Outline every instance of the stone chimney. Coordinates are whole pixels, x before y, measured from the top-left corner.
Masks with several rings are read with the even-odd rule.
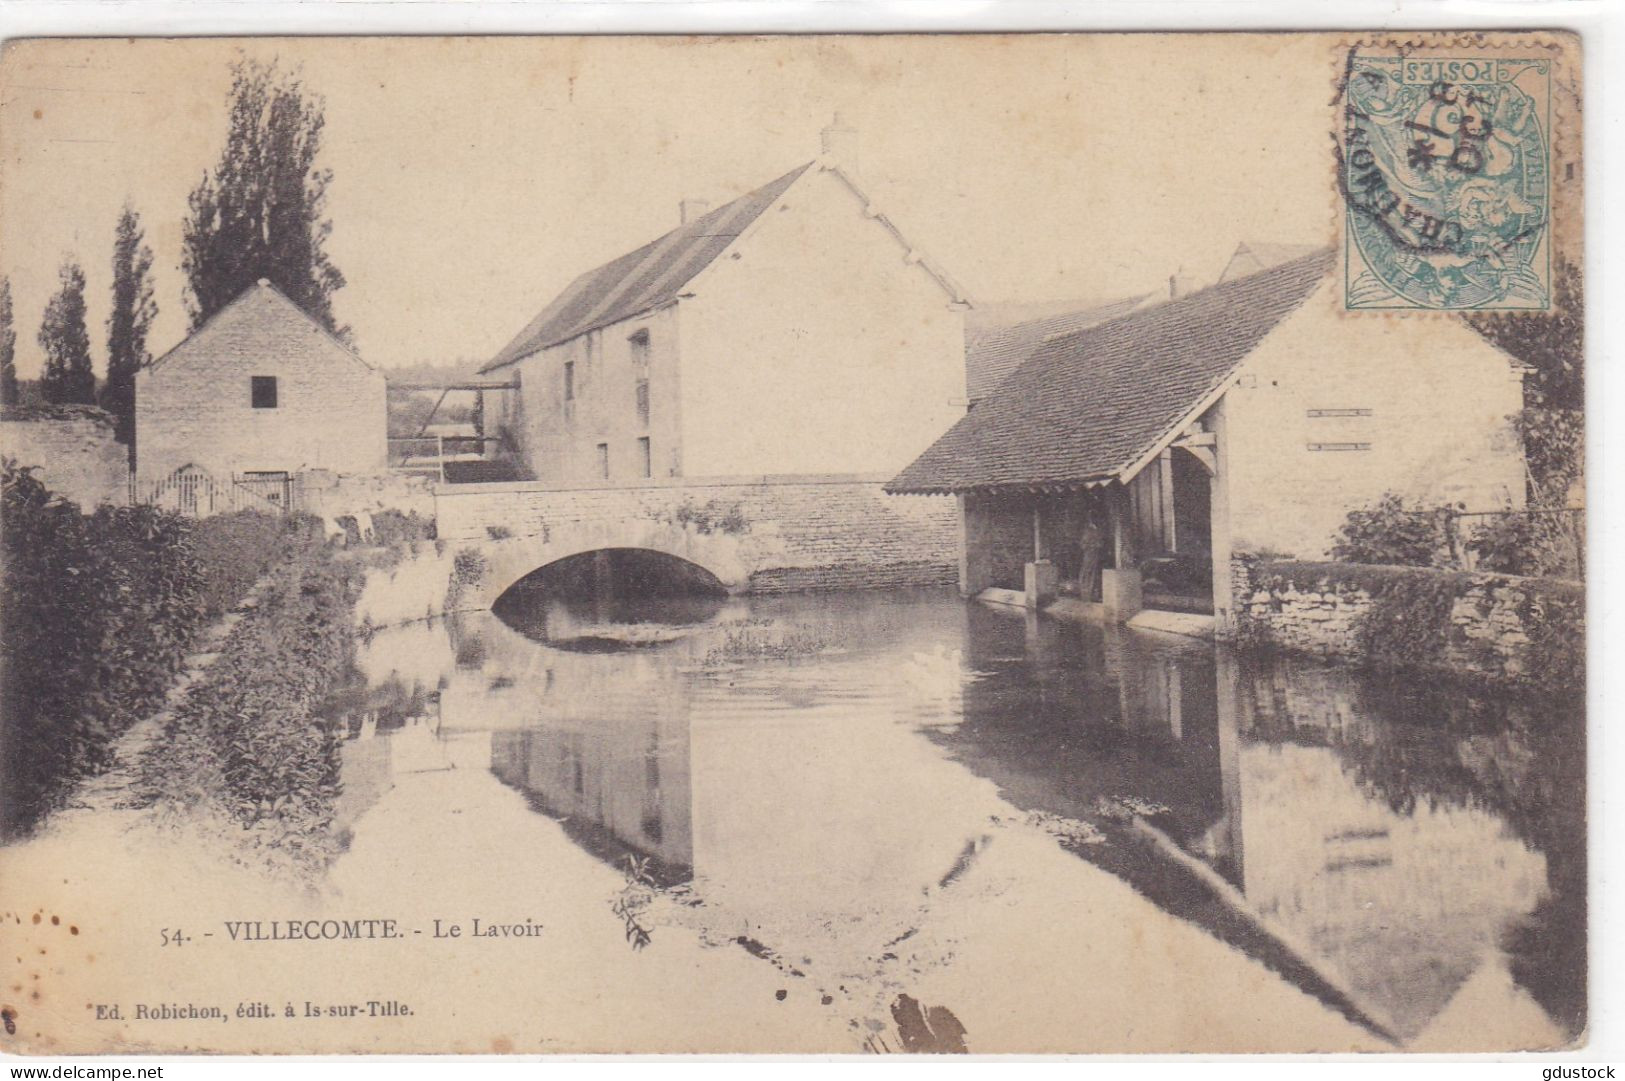
[[[859,132],[849,125],[843,115],[837,111],[831,124],[821,130],[821,155],[855,175],[859,172]]]
[[[1182,267],[1178,272],[1169,276],[1168,281],[1169,286],[1168,291],[1169,299],[1177,299],[1197,291],[1201,287],[1194,276],[1185,272]]]
[[[709,200],[690,198],[679,200],[680,224],[688,224],[705,215],[711,208]]]

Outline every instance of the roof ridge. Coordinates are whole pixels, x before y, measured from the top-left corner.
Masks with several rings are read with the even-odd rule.
[[[231,300],[213,313],[163,353],[149,360],[137,370],[154,370],[185,345],[209,331],[227,314],[246,302],[249,298],[263,290],[279,300],[337,346],[370,370],[379,371],[378,367],[367,360],[351,345],[345,342],[301,306],[295,302],[266,277],[246,287]]]
[[[656,308],[675,298],[676,291],[714,262],[815,163],[810,160],[690,221],[578,274],[525,328],[478,370],[483,374],[549,347]],[[575,310],[575,302],[601,284],[604,289],[584,312]]]

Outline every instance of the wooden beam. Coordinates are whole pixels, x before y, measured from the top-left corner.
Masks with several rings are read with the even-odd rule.
[[[1163,533],[1162,542],[1165,550],[1171,553],[1177,552],[1177,539],[1172,459],[1173,455],[1171,450],[1165,450],[1158,458]]]
[[[412,391],[468,390],[472,391],[491,390],[517,390],[519,386],[516,381],[492,381],[466,380],[437,383],[387,381],[388,389]]]
[[[429,426],[448,392],[450,388],[443,388],[440,395],[431,411],[427,416],[418,434],[420,437],[425,435]]]
[[[1210,478],[1217,475],[1217,462],[1215,450],[1207,446],[1198,445],[1196,446],[1181,446],[1182,449],[1189,453],[1200,462],[1208,474]]]

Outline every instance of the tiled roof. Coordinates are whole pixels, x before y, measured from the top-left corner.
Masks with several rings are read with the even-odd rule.
[[[1035,318],[984,327],[967,335],[967,393],[972,400],[980,399],[989,393],[1049,338],[1083,329],[1127,314],[1147,298],[1144,294]]]
[[[764,186],[722,206],[644,246],[580,275],[480,371],[486,373],[531,353],[666,304],[677,297],[682,288],[723,253],[744,230],[771,205],[812,165],[808,162]]]
[[[979,489],[1098,482],[1118,476],[1152,449],[1193,408],[1216,389],[1269,332],[1307,299],[1333,266],[1333,252],[1325,250],[1049,341],[885,487],[895,493],[945,493]]]
[[[266,279],[261,279],[257,284],[251,285],[170,350],[147,363],[144,367],[150,369],[163,365],[172,357],[193,352],[218,339],[229,340],[228,351],[245,341],[271,341],[278,333],[292,331],[308,335],[309,340],[336,348],[370,370],[378,370],[351,346],[338,338]]]

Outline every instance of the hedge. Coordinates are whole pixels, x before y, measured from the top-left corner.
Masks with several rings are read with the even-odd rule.
[[[86,517],[76,505],[53,494],[28,470],[5,462],[0,480],[0,540],[5,570],[0,580],[0,787],[0,833],[11,839],[32,829],[79,779],[106,767],[114,740],[161,701],[201,623],[201,572],[183,520],[145,507],[103,507]]]
[[[0,666],[0,837],[13,838],[32,830],[83,779],[107,768],[115,742],[127,729],[157,709],[205,624],[236,604],[270,564],[284,558],[287,540],[309,525],[258,514],[232,515],[196,522],[146,506],[97,508],[91,515],[49,490],[32,472],[7,461],[0,470]]]
[[[321,709],[353,661],[352,613],[363,575],[356,561],[338,558],[317,536],[299,538],[256,605],[234,628],[203,680],[192,689],[140,763],[140,788],[145,800],[188,811],[213,810],[251,831],[268,848],[299,862],[324,860],[332,846],[330,824],[340,785],[340,747],[347,733]]]

